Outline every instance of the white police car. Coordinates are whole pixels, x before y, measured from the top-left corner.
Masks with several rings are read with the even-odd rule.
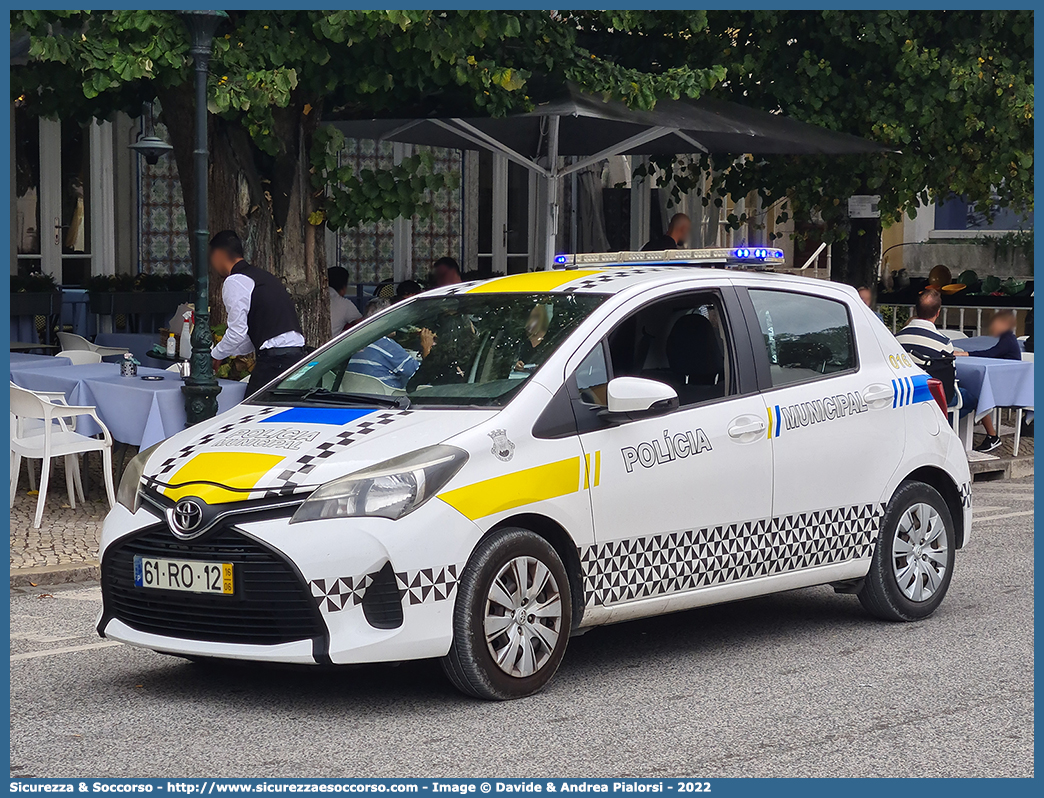
[[[356,663],[439,657],[453,684],[476,697],[503,699],[533,694],[555,674],[571,634],[587,627],[824,583],[857,596],[872,616],[893,620],[924,619],[940,604],[951,580],[955,550],[967,544],[971,525],[970,476],[963,449],[945,420],[941,387],[918,369],[851,288],[836,284],[724,267],[780,262],[780,251],[756,249],[570,256],[566,268],[509,276],[427,292],[374,316],[316,352],[248,402],[141,453],[128,468],[102,537],[102,636],[171,654],[301,663]]]

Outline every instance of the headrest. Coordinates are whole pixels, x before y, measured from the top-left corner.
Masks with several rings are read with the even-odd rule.
[[[671,370],[679,374],[699,380],[711,381],[723,372],[724,363],[718,335],[714,326],[706,317],[696,314],[687,314],[677,319],[672,328],[666,343],[666,354]]]

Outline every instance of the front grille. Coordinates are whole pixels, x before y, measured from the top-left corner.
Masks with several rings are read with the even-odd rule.
[[[116,618],[135,629],[147,633],[179,638],[228,643],[270,645],[324,636],[325,628],[316,604],[295,568],[280,554],[231,527],[220,526],[198,540],[179,541],[163,526],[155,526],[114,544],[106,551],[102,564],[102,581],[105,616]],[[133,561],[135,555],[151,557],[233,563],[234,595],[213,595],[135,587]]]
[[[364,616],[370,625],[379,629],[393,629],[403,625],[403,609],[397,579],[390,563],[387,563],[375,576],[365,593],[362,602]]]

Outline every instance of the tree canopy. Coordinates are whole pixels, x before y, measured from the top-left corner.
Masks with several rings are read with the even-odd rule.
[[[769,157],[739,161],[718,175],[717,191],[738,196],[758,190],[767,203],[787,197],[790,211],[805,215],[819,212],[830,227],[843,229],[844,199],[856,193],[881,194],[882,221],[893,222],[932,199],[960,195],[986,213],[995,206],[1030,210],[1033,206],[1033,16],[1032,11],[720,11],[710,12],[704,34],[686,39],[683,51],[672,56],[685,62],[726,64],[728,73],[713,94],[834,130],[863,136],[896,148],[900,153],[826,158]],[[637,67],[646,50],[635,46],[617,54],[623,64]],[[709,165],[704,163],[678,170],[681,187],[692,185],[699,169]],[[659,60],[673,55],[656,50],[648,55]]]

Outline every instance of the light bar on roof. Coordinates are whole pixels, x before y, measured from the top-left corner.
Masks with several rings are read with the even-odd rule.
[[[663,264],[713,266],[756,269],[784,263],[784,252],[780,249],[765,247],[682,249],[658,251],[625,251],[610,253],[585,253],[558,255],[553,259],[557,267],[574,268],[589,266],[640,264]]]

